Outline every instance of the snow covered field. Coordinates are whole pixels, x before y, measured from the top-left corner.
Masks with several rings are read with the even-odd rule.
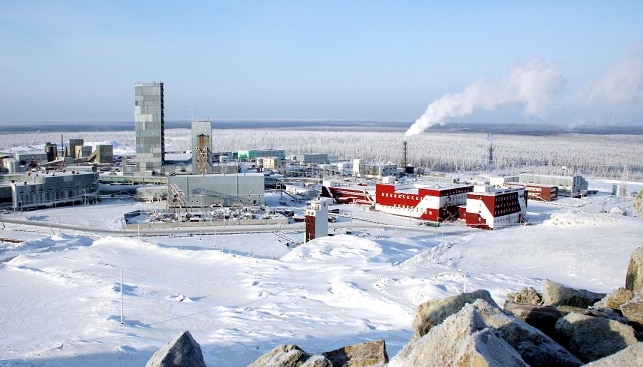
[[[643,243],[643,219],[603,212],[617,206],[629,211],[634,200],[610,197],[611,181],[589,179],[591,189],[602,190],[595,196],[582,199],[565,198],[555,203],[529,203],[529,216],[534,224],[495,231],[471,230],[458,222],[437,228],[423,227],[405,218],[395,218],[346,205],[354,219],[342,218],[331,230],[336,236],[318,239],[294,249],[285,246],[283,238],[272,233],[237,234],[209,233],[197,229],[190,235],[163,236],[111,235],[99,233],[99,229],[114,230],[121,228],[122,213],[151,206],[126,200],[108,200],[96,205],[2,214],[0,262],[0,340],[0,366],[143,366],[156,350],[184,330],[189,330],[201,345],[208,366],[245,366],[277,345],[291,342],[310,352],[321,352],[368,340],[385,339],[390,357],[397,353],[412,335],[411,321],[416,305],[430,298],[443,297],[481,288],[487,289],[501,306],[507,293],[530,285],[540,290],[543,278],[594,291],[607,292],[624,285],[626,268],[631,252]],[[281,235],[300,241],[304,238],[300,224],[282,227]],[[42,226],[13,225],[9,220],[23,218]],[[120,275],[123,271],[123,325],[121,321]],[[391,221],[392,226],[379,226],[359,219]],[[631,183],[629,190],[640,190],[643,184]],[[86,230],[66,229],[69,223]],[[12,244],[11,239],[26,240]]]

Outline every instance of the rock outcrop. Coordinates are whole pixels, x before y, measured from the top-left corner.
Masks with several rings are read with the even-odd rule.
[[[189,331],[185,331],[173,340],[158,350],[147,363],[145,367],[206,367],[200,346],[193,338]]]
[[[570,313],[558,321],[556,325],[556,329],[558,333],[566,337],[567,341],[565,347],[580,359],[585,362],[591,362],[615,353],[629,346],[638,343],[633,328],[617,321],[585,315],[577,313]]]
[[[547,279],[543,283],[543,302],[545,305],[558,306],[569,306],[582,308],[586,308],[594,304],[604,298],[606,294],[592,292],[585,290],[580,290],[568,287]]]

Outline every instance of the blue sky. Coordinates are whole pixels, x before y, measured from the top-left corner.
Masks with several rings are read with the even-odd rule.
[[[610,117],[608,123],[642,124],[640,55],[643,42],[643,1],[487,1],[483,2],[433,1],[32,1],[3,0],[0,9],[0,121],[133,121],[134,82],[164,81],[167,120],[212,119],[304,119],[416,121],[431,102],[449,94],[459,93],[477,80],[502,81],[514,66],[539,58],[558,68],[565,84],[554,96],[556,104],[548,114],[525,116],[519,103],[448,120],[557,122],[582,108],[570,101],[587,100],[605,74],[627,55],[633,59],[633,85],[618,117]]]

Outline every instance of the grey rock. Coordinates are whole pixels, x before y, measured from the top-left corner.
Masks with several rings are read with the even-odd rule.
[[[643,366],[643,343],[639,342],[628,347],[616,353],[585,365],[589,367],[622,367]]]
[[[247,367],[298,367],[303,365],[311,356],[311,355],[307,353],[297,346],[292,344],[286,345],[279,345],[269,352],[263,355]]]
[[[593,292],[586,290],[580,290],[568,287],[547,279],[543,283],[543,301],[544,305],[562,306],[560,305],[586,308],[594,304],[604,298],[606,294]]]
[[[323,353],[324,357],[332,362],[332,367],[350,367],[385,366],[388,362],[388,357],[384,340],[377,340],[379,341],[367,342],[348,346],[329,352]]]
[[[540,294],[532,287],[526,287],[515,293],[509,293],[507,296],[507,301],[509,301],[520,304],[529,304],[538,305],[542,303],[542,298]]]
[[[301,367],[333,367],[333,363],[323,356],[321,355],[312,355],[303,365],[302,363]]]
[[[145,367],[206,367],[200,346],[188,331],[185,331],[173,340],[158,350],[147,363]]]
[[[483,299],[493,305],[497,305],[487,290],[477,290],[470,293],[464,293],[454,296],[441,299],[431,300],[423,303],[418,306],[413,322],[413,326],[415,331],[414,337],[416,338],[425,335],[433,327],[440,324],[448,317],[460,311],[465,304],[474,302],[478,299]]]
[[[560,319],[556,325],[556,331],[567,338],[568,342],[566,348],[584,362],[591,362],[615,353],[637,342],[636,336],[633,328],[620,322],[603,318],[585,315],[573,312]]]
[[[486,326],[478,310],[473,305],[468,304],[459,311],[433,327],[427,333],[420,337],[412,339],[390,362],[388,367],[434,366],[472,367],[503,366],[503,367],[528,366],[513,348]]]
[[[522,320],[541,331],[545,334],[558,341],[555,325],[559,318],[563,317],[567,314],[560,310],[554,306],[544,306],[525,304],[520,304],[508,301],[506,301],[503,307],[505,311]]]
[[[633,211],[639,218],[643,218],[643,189],[641,189],[638,194],[633,204]]]
[[[621,289],[616,290],[611,293],[607,294],[603,299],[594,304],[594,307],[602,308],[606,308],[616,310],[620,310],[621,306],[629,301],[633,298],[634,293],[630,290],[623,288],[619,288]]]
[[[629,301],[622,305],[620,309],[628,324],[634,327],[637,333],[640,340],[643,335],[643,290],[640,290],[635,293],[633,298]]]
[[[626,276],[626,281],[625,288],[631,291],[635,292],[641,289],[643,285],[643,245],[634,251],[631,255]]]
[[[494,330],[496,334],[516,350],[527,364],[533,367],[574,367],[582,365],[581,361],[543,332],[512,315],[505,314],[501,309],[482,300],[478,300],[473,304],[479,312],[483,320],[487,326]]]

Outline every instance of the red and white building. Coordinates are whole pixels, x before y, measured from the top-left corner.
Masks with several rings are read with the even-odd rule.
[[[437,184],[429,186],[421,186],[404,189],[392,184],[377,184],[375,187],[375,209],[379,211],[395,215],[430,221],[439,222],[447,220],[453,220],[458,218],[458,207],[466,204],[467,194],[473,191],[473,186],[469,185],[453,186],[441,186]]]
[[[527,196],[524,188],[496,189],[491,186],[476,186],[473,192],[467,194],[466,203],[466,212],[463,213],[467,226],[482,229],[493,229],[518,224],[523,222],[525,218],[527,210]]]
[[[320,196],[333,199],[333,202],[339,204],[350,204],[371,205],[375,205],[375,193],[373,187],[365,184],[363,185],[357,185],[345,186],[333,185],[330,183],[325,183],[322,187]]]
[[[328,205],[325,199],[318,199],[310,202],[306,210],[305,219],[305,242],[307,242],[317,238],[328,236]]]

